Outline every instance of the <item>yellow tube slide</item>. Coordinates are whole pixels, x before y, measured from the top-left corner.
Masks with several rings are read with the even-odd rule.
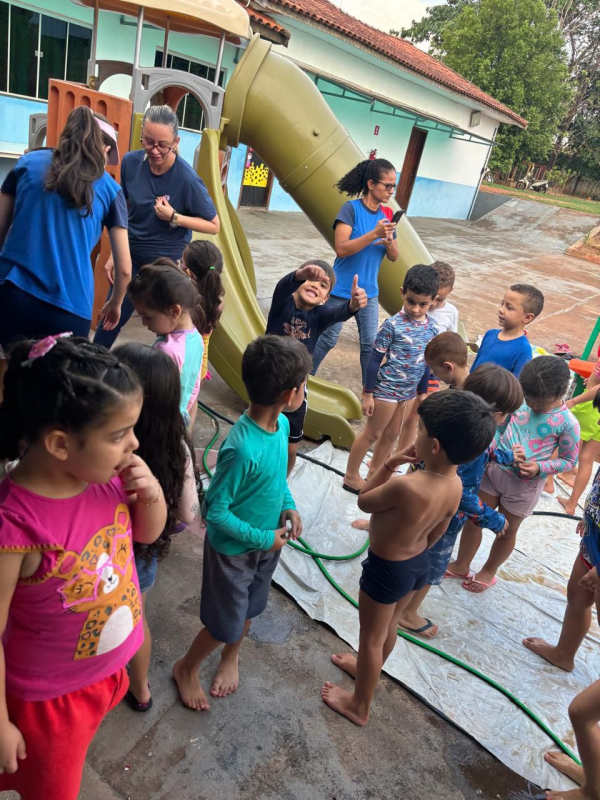
[[[335,182],[365,157],[339,122],[310,78],[289,60],[272,52],[270,44],[255,36],[240,61],[226,90],[222,119],[221,148],[245,143],[255,150],[329,243],[333,244],[333,221],[346,197],[335,188]],[[221,221],[221,231],[215,241],[224,253],[227,296],[222,320],[210,341],[210,358],[219,373],[233,390],[247,400],[240,373],[241,356],[247,344],[265,330],[265,321],[256,301],[253,268],[244,234],[233,208],[225,198],[221,187],[218,132],[204,130],[199,155],[198,170],[215,202]],[[355,437],[347,420],[361,417],[361,407],[355,395],[343,387],[315,378],[309,378],[309,407],[304,432],[315,440],[329,435],[335,445],[349,447]],[[405,271],[415,263],[429,263],[433,260],[409,222],[403,217],[397,230],[400,258],[394,265],[384,259],[379,279],[381,305],[392,315],[402,306],[401,287]]]

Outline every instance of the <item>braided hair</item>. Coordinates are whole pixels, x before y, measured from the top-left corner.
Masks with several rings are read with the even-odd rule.
[[[20,457],[22,447],[35,443],[47,428],[57,428],[73,433],[79,433],[102,426],[118,406],[129,396],[140,393],[140,384],[134,372],[120,363],[116,357],[103,347],[93,343],[82,337],[59,338],[50,351],[25,365],[35,340],[27,340],[16,343],[10,350],[8,368],[4,380],[4,394],[0,412],[0,459],[14,459]]]
[[[395,168],[392,163],[385,159],[366,159],[358,164],[341,178],[336,185],[337,190],[351,197],[356,197],[360,195],[365,196],[369,191],[368,181],[370,180],[375,182],[380,181],[385,173],[391,171],[396,172]]]
[[[566,362],[562,359],[555,356],[539,356],[526,364],[521,371],[520,380],[524,395],[528,398],[550,401],[556,398],[562,398],[566,394],[570,380],[570,371]]]
[[[221,277],[223,269],[223,256],[218,247],[211,242],[197,239],[189,243],[183,254],[183,260],[185,267],[191,274],[201,296],[205,319],[204,329],[199,328],[200,334],[209,334],[216,328],[222,313],[222,302],[225,292]]]

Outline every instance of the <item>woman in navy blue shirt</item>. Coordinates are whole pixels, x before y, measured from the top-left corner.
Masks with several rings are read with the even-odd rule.
[[[363,386],[366,378],[366,369],[378,328],[378,273],[384,256],[394,263],[398,256],[395,228],[383,211],[381,205],[389,202],[396,188],[396,170],[390,162],[384,159],[374,159],[361,162],[337,183],[339,191],[357,199],[346,202],[340,210],[334,222],[336,259],[334,265],[336,277],[335,294],[331,295],[328,304],[346,305],[351,296],[351,289],[354,276],[358,274],[358,284],[367,291],[368,304],[356,314],[360,343],[360,356]],[[326,330],[319,339],[313,355],[313,375],[327,354],[337,343],[343,323],[337,323]]]
[[[0,193],[0,346],[4,349],[15,336],[42,336],[68,331],[81,336],[88,336],[93,308],[94,282],[90,255],[99,240],[104,226],[108,228],[115,265],[115,293],[101,311],[106,329],[114,328],[119,321],[121,305],[131,274],[131,264],[127,235],[127,208],[121,188],[105,170],[106,163],[118,164],[117,135],[106,120],[86,107],[78,107],[71,112],[56,148],[32,151],[22,156],[3,182]]]
[[[129,240],[134,277],[142,266],[163,256],[178,262],[194,231],[209,234],[218,234],[220,224],[216,210],[204,183],[191,166],[175,153],[179,141],[177,116],[169,106],[150,106],[144,117],[141,138],[142,149],[130,152],[124,156],[121,171],[121,184],[129,209]],[[134,310],[127,297],[124,302],[119,325],[110,331],[98,328],[94,341],[110,348]],[[110,281],[112,279],[112,264],[110,260],[106,266]]]

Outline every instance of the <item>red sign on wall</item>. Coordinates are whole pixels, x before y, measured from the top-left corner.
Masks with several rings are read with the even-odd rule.
[[[376,125],[374,131],[374,135],[378,135],[380,130],[380,126],[378,125]]]

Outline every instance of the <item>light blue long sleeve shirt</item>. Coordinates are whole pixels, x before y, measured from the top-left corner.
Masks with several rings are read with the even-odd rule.
[[[215,473],[205,497],[203,514],[210,543],[217,552],[226,555],[238,555],[256,550],[268,551],[274,543],[276,529],[280,527],[280,516],[284,510],[296,508],[287,484],[287,458],[289,423],[285,416],[279,415],[277,432],[267,432],[245,413],[232,428],[220,449]]]

